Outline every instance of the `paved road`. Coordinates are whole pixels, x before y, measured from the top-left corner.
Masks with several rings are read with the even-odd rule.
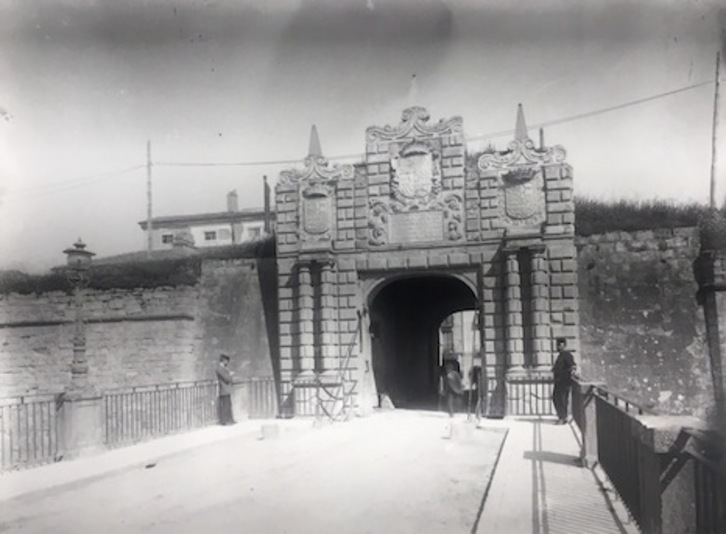
[[[97,532],[202,533],[215,530],[251,533],[368,533],[391,532],[443,533],[472,532],[504,433],[501,429],[477,429],[462,419],[454,423],[454,434],[450,439],[450,421],[439,414],[396,411],[319,429],[301,430],[268,441],[239,436],[158,462],[154,467],[134,470],[42,495],[18,499],[3,507],[0,532],[75,533]]]

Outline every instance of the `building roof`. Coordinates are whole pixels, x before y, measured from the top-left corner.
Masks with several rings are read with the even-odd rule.
[[[235,211],[230,211],[184,215],[178,215],[155,217],[152,218],[152,227],[185,227],[193,224],[206,223],[231,223],[257,219],[262,220],[264,217],[264,209],[260,208],[248,208]],[[145,220],[138,223],[144,231],[147,226],[147,221]],[[273,208],[270,212],[270,219],[275,219],[275,212]]]

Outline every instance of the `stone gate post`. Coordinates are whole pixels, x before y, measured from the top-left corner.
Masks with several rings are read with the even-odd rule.
[[[726,376],[723,359],[726,354],[726,221],[718,212],[713,211],[701,221],[701,251],[694,264],[694,272],[698,285],[698,300],[704,311],[709,358],[712,371],[715,406],[718,428],[723,432],[726,428],[726,405],[724,401],[724,384]]]

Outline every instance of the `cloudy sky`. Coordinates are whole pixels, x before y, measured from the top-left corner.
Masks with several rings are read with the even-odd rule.
[[[262,174],[274,181],[284,165],[223,165],[303,159],[311,125],[316,123],[326,156],[352,156],[363,152],[365,127],[397,123],[409,100],[411,74],[417,74],[418,103],[428,108],[433,120],[462,115],[472,151],[491,142],[502,149],[511,137],[517,103],[523,103],[529,125],[555,122],[544,130],[548,143],[563,145],[574,168],[577,194],[606,199],[708,200],[715,59],[720,46],[718,1],[371,0],[179,1],[152,0],[0,0],[0,268],[46,269],[65,260],[61,251],[81,236],[99,256],[142,249],[146,241],[137,223],[146,217],[146,142],[152,145],[155,216],[225,210],[225,193],[236,188],[242,207],[262,206]],[[726,163],[719,165],[719,198],[726,194]],[[640,104],[592,114],[638,100]],[[213,163],[217,166],[184,166],[180,163]]]

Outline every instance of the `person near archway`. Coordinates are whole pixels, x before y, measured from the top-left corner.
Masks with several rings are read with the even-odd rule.
[[[232,412],[231,399],[233,384],[233,373],[228,368],[230,360],[229,355],[222,354],[216,369],[216,373],[219,385],[218,404],[219,423],[222,425],[231,425],[235,423]]]
[[[446,399],[447,409],[450,417],[453,417],[456,410],[457,401],[459,396],[463,395],[463,386],[459,363],[456,359],[449,354],[444,357],[442,380],[442,392]]]
[[[556,344],[558,355],[552,368],[554,383],[552,399],[558,418],[558,424],[567,424],[569,397],[573,382],[573,377],[576,372],[576,365],[573,355],[566,349],[567,343],[565,338],[558,338]]]

